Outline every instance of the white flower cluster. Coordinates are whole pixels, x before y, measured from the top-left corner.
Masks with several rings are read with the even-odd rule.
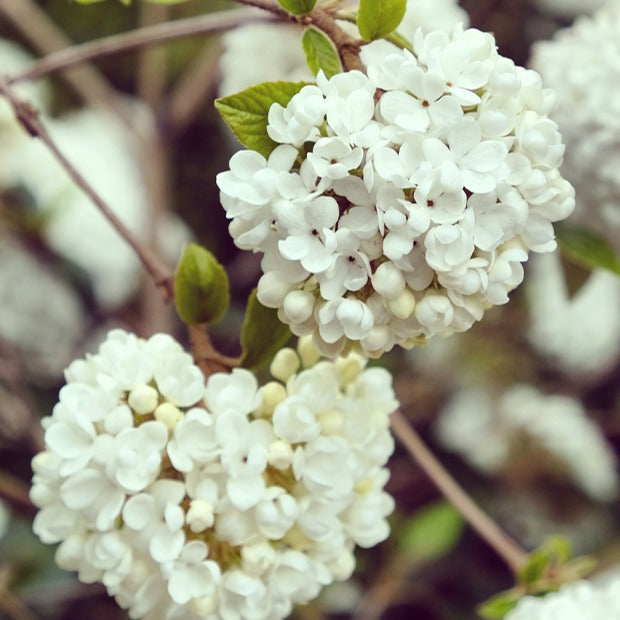
[[[567,156],[562,169],[567,178],[574,184],[577,196],[577,207],[574,218],[599,231],[620,250],[620,118],[620,2],[611,1],[590,17],[579,17],[572,27],[560,30],[551,41],[539,42],[533,47],[532,66],[540,72],[547,83],[559,93],[559,104],[553,115],[561,130],[567,145]]]
[[[388,537],[387,517],[393,509],[393,499],[382,490],[389,476],[384,466],[394,448],[389,429],[389,414],[397,407],[388,371],[378,368],[364,369],[365,360],[353,355],[333,362],[318,361],[318,353],[309,342],[301,342],[299,356],[291,349],[280,350],[271,367],[277,378],[260,389],[253,374],[243,369],[212,375],[205,386],[201,372],[175,340],[160,333],[146,341],[116,329],[96,354],[75,362],[66,371],[67,382],[51,417],[44,419],[46,450],[33,459],[32,501],[41,508],[34,521],[34,532],[46,543],[60,542],[56,558],[62,569],[77,570],[83,582],[101,581],[132,618],[165,619],[276,619],[289,615],[293,604],[309,602],[327,583],[348,578],[354,567],[353,546],[371,546]],[[298,372],[301,357],[306,368]]]
[[[278,145],[267,160],[255,151],[242,151],[232,156],[229,170],[218,175],[222,203],[231,221],[230,232],[240,248],[263,252],[263,275],[257,289],[262,304],[279,309],[279,316],[298,335],[312,334],[323,354],[335,355],[353,340],[368,354],[377,356],[398,344],[409,346],[437,334],[447,335],[469,329],[490,305],[507,303],[508,293],[521,282],[529,250],[545,252],[556,248],[552,222],[567,216],[574,206],[573,189],[557,172],[564,150],[556,124],[546,116],[556,102],[553,93],[541,87],[539,74],[518,67],[497,53],[493,36],[476,30],[456,27],[451,34],[438,31],[425,35],[419,29],[414,40],[415,53],[379,47],[361,51],[369,75],[354,70],[327,79],[320,72],[316,85],[305,86],[285,107],[274,103],[269,112],[267,132]]]
[[[580,288],[571,296],[568,291],[565,277],[558,253],[535,257],[530,267],[526,288],[530,317],[529,340],[538,351],[550,359],[554,368],[558,368],[569,374],[595,377],[609,370],[620,356],[620,279],[609,271],[595,269]]]
[[[222,77],[219,88],[220,96],[230,95],[259,82],[286,80],[293,81],[314,79],[307,65],[301,42],[302,28],[276,23],[263,22],[245,24],[226,33],[222,38],[224,50],[220,63]],[[458,5],[457,0],[408,0],[406,13],[397,31],[407,38],[412,39],[417,29],[421,27],[426,32],[433,30],[448,30],[458,23],[463,23],[466,27],[469,22],[467,13]],[[346,21],[339,24],[353,35],[357,35],[356,28]],[[353,1],[345,3],[345,9],[355,9],[357,3]],[[256,54],[256,50],[261,50],[261,55]]]
[[[517,463],[529,454],[526,448],[547,454],[556,465],[561,465],[571,479],[587,494],[596,500],[609,501],[617,497],[618,483],[615,455],[597,425],[589,419],[581,403],[572,397],[556,395],[544,395],[530,385],[515,385],[496,399],[480,389],[465,390],[457,394],[441,413],[436,426],[438,437],[444,446],[458,453],[476,468],[486,472],[499,472],[513,462]],[[552,466],[551,473],[557,473],[557,467]],[[540,465],[542,472],[548,459]]]
[[[620,617],[620,579],[603,586],[597,585],[585,580],[575,582],[563,585],[558,592],[554,592],[541,597],[526,596],[519,601],[516,607],[507,614],[504,620],[614,620]]]

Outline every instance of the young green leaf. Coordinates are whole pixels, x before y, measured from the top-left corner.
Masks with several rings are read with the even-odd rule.
[[[230,298],[228,277],[224,269],[211,252],[196,244],[190,243],[186,247],[177,267],[174,282],[174,291],[176,308],[180,317],[186,324],[213,323],[221,319],[228,307]]]
[[[256,368],[271,360],[277,351],[286,345],[291,336],[290,329],[279,320],[276,310],[265,307],[258,301],[256,288],[249,297],[241,333],[241,343],[242,349],[241,366],[250,369]]]
[[[480,616],[488,620],[498,620],[504,618],[505,615],[515,607],[521,595],[517,590],[513,589],[495,595],[478,607],[477,611]]]
[[[262,154],[266,158],[277,145],[269,136],[267,132],[268,114],[271,105],[276,102],[283,106],[287,105],[294,95],[298,93],[307,83],[303,82],[287,82],[281,81],[260,83],[235,94],[217,99],[214,104],[222,118],[228,125],[239,140],[243,145]]]
[[[459,513],[446,502],[441,501],[430,505],[418,511],[407,523],[400,537],[400,547],[403,552],[414,556],[421,561],[431,561],[445,555],[456,545],[460,538],[464,527],[464,522]]]
[[[279,4],[284,8],[291,13],[295,15],[302,15],[307,13],[311,11],[314,7],[317,1],[318,0],[278,0]]]
[[[304,32],[302,40],[302,44],[306,57],[307,63],[310,69],[315,75],[322,69],[328,79],[338,73],[342,72],[342,65],[336,49],[333,43],[326,34],[314,26],[309,26]]]
[[[556,224],[555,229],[560,248],[567,257],[590,268],[604,268],[620,276],[620,259],[616,254],[611,244],[601,236],[589,230],[563,224]]]
[[[407,0],[360,0],[357,23],[360,34],[365,41],[370,41],[387,36],[397,28],[401,21],[405,13]]]

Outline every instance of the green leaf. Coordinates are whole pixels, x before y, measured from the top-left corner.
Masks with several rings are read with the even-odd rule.
[[[215,107],[236,136],[243,145],[262,154],[266,158],[277,145],[267,134],[268,113],[272,104],[276,102],[283,106],[287,105],[294,95],[298,93],[307,83],[303,82],[267,82],[255,85],[238,93],[215,100]]]
[[[307,13],[311,11],[314,7],[317,1],[318,0],[278,0],[279,4],[284,8],[291,13],[295,15],[302,15]]]
[[[560,248],[567,257],[590,268],[604,268],[620,276],[620,261],[611,244],[601,236],[589,230],[564,224],[556,224],[555,229]]]
[[[518,571],[518,578],[521,583],[528,585],[536,584],[545,574],[553,561],[553,555],[546,547],[533,552],[529,555],[526,564]]]
[[[174,291],[176,308],[180,317],[186,324],[213,323],[219,321],[225,313],[228,307],[230,299],[228,277],[223,267],[209,250],[191,242],[186,247],[177,267],[174,282]]]
[[[256,288],[249,297],[241,335],[242,354],[241,359],[241,366],[250,369],[256,368],[271,360],[280,349],[285,346],[291,336],[289,328],[279,320],[276,310],[265,307],[258,301]]]
[[[407,0],[360,0],[357,23],[360,34],[365,41],[370,41],[387,36],[397,28],[401,21],[405,13]]]
[[[421,561],[430,561],[445,555],[459,542],[464,526],[464,521],[458,512],[448,503],[442,501],[430,505],[416,512],[414,516],[408,521],[400,537],[400,547],[402,552],[416,556]]]
[[[336,74],[342,72],[342,65],[336,49],[333,43],[326,34],[314,26],[310,26],[304,32],[302,40],[302,45],[305,53],[308,66],[315,75],[322,69],[328,79]]]
[[[505,615],[515,607],[521,595],[517,590],[509,590],[495,595],[479,606],[477,610],[478,614],[482,617],[489,620],[494,620],[503,618]]]

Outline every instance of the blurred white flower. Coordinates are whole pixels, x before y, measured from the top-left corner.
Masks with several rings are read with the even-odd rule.
[[[533,448],[548,455],[557,463],[561,463],[569,478],[587,494],[596,500],[609,501],[617,497],[618,481],[615,456],[598,426],[588,416],[580,402],[568,396],[546,395],[527,385],[515,385],[496,399],[481,389],[465,390],[456,394],[441,413],[436,424],[437,437],[445,447],[460,454],[463,458],[477,468],[488,473],[498,472],[527,456],[526,447]],[[541,460],[541,472],[545,465]]]
[[[302,361],[292,349],[281,350],[272,366],[276,374],[287,378],[286,385],[275,380],[260,388],[253,374],[243,368],[210,376],[206,386],[198,368],[171,337],[159,333],[147,341],[115,329],[95,354],[74,362],[66,371],[67,382],[50,417],[44,419],[46,450],[33,459],[32,501],[41,509],[34,520],[34,532],[46,543],[61,542],[56,557],[61,568],[76,571],[83,582],[100,581],[130,615],[154,620],[167,617],[277,619],[289,615],[293,606],[314,599],[325,584],[348,578],[356,565],[352,553],[356,544],[367,548],[387,538],[390,529],[386,520],[395,504],[384,488],[390,473],[384,467],[395,446],[389,431],[389,415],[397,406],[388,372],[380,368],[364,369],[365,360],[355,355],[332,362],[319,362],[308,341],[299,344],[309,365],[297,373]]]
[[[611,620],[620,617],[620,581],[616,580],[605,586],[596,585],[589,581],[583,580],[563,585],[558,592],[553,592],[540,597],[526,596],[519,601],[516,607],[505,616],[505,620],[549,620],[553,619],[572,620]]]
[[[576,222],[598,231],[620,251],[620,138],[620,93],[620,3],[614,0],[603,6],[591,16],[582,16],[570,27],[558,31],[552,40],[535,43],[530,64],[540,72],[546,83],[558,92],[558,105],[552,116],[559,126],[566,145],[566,155],[562,170],[567,179],[576,187],[576,209],[572,219]]]
[[[27,248],[7,235],[0,234],[0,328],[0,337],[16,349],[31,375],[39,381],[57,380],[75,353],[79,341],[86,329],[86,320],[81,302],[74,290],[47,265],[30,253]]]
[[[620,356],[620,278],[605,270],[595,270],[574,294],[570,297],[559,256],[555,253],[537,257],[531,264],[526,288],[530,318],[528,337],[533,346],[557,367],[570,374],[589,375],[597,376],[611,368]]]

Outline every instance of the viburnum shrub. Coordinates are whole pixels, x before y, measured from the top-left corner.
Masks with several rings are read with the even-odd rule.
[[[565,150],[557,126],[548,116],[557,99],[535,71],[523,69],[498,53],[493,35],[456,24],[446,31],[417,28],[411,42],[395,31],[406,10],[439,12],[441,3],[388,0],[345,4],[299,0],[241,0],[303,27],[302,46],[315,81],[261,83],[215,101],[219,112],[246,149],[236,152],[217,180],[231,235],[239,248],[261,253],[262,276],[249,300],[240,336],[241,356],[231,359],[214,350],[206,328],[223,317],[231,300],[226,270],[207,249],[188,244],[172,278],[64,160],[33,110],[21,108],[3,79],[0,87],[32,135],[37,135],[129,243],[187,326],[192,355],[168,334],[156,334],[147,339],[119,329],[110,332],[97,352],[69,364],[57,404],[43,421],[45,448],[33,460],[31,499],[38,509],[33,529],[44,543],[58,543],[56,562],[86,582],[100,582],[133,619],[278,620],[316,597],[327,584],[349,578],[355,568],[354,547],[370,547],[387,538],[394,501],[385,490],[394,442],[389,428],[401,425],[390,372],[366,363],[399,345],[408,348],[434,337],[466,331],[492,306],[507,303],[509,293],[521,283],[529,252],[550,252],[556,248],[553,223],[569,216],[574,206],[574,190],[558,171]],[[521,583],[509,596],[548,591],[548,574],[560,575],[553,553],[530,560],[462,492],[430,454],[404,431],[409,451],[513,569]],[[262,385],[255,371],[268,362],[271,379]],[[297,350],[286,346],[292,331],[298,338]],[[454,2],[448,2],[452,16],[462,14]]]

